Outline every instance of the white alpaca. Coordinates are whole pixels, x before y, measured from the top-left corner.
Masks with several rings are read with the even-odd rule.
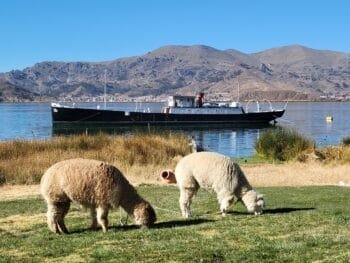
[[[140,196],[134,188],[117,168],[113,166],[100,161],[83,159],[71,159],[54,164],[48,169],[41,179],[40,189],[42,195],[48,204],[47,220],[50,230],[56,233],[67,233],[68,231],[64,223],[64,217],[68,212],[71,201],[75,201],[85,207],[90,209],[92,220],[92,228],[96,229],[98,223],[100,224],[104,232],[108,229],[108,221],[107,217],[110,208],[121,206],[129,215],[133,216],[137,225],[151,226],[156,220],[156,215],[151,205]]]
[[[228,208],[233,201],[235,197],[244,204],[249,212],[253,212],[257,215],[262,213],[264,202],[263,195],[256,192],[252,188],[238,164],[237,164],[229,158],[220,154],[209,152],[196,152],[186,156],[180,160],[175,169],[175,173],[170,170],[166,170],[162,172],[161,177],[168,183],[177,183],[180,190],[180,206],[183,216],[187,219],[190,215],[190,207],[192,199],[200,187],[207,188],[211,188],[216,192],[222,214],[226,215]]]

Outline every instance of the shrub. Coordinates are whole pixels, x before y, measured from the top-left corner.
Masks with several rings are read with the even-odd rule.
[[[346,136],[348,137],[344,137],[342,141],[343,145],[348,146],[350,145],[350,136]]]
[[[297,131],[283,127],[278,126],[267,130],[262,134],[255,144],[255,148],[258,154],[261,154],[267,157],[282,161],[286,161],[296,159],[302,160],[305,158],[299,158],[299,156],[303,156],[307,150],[314,150],[314,142],[307,138],[299,134]]]

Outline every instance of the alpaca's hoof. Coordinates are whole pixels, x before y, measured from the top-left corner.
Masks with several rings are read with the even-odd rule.
[[[187,219],[191,216],[190,215],[189,213],[185,213],[181,216],[183,216],[183,218]]]

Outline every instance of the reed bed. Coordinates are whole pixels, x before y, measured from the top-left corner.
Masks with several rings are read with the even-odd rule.
[[[279,127],[271,128],[264,132],[256,142],[255,146],[257,154],[256,156],[270,161],[271,162],[279,161],[281,162],[290,161],[307,162],[311,160],[315,160],[320,161],[324,164],[340,165],[345,164],[350,164],[350,137],[344,137],[341,145],[330,146],[322,148],[316,148],[314,142],[310,139],[297,132],[296,130],[280,126]]]
[[[338,146],[331,146],[316,150],[316,154],[320,159],[326,163],[346,164],[350,164],[350,145],[343,145],[345,144]]]
[[[64,159],[75,158],[90,158],[105,161],[114,165],[134,178],[135,183],[142,177],[154,177],[151,173],[157,173],[161,169],[167,166],[172,166],[174,157],[188,154],[191,150],[189,138],[183,135],[169,133],[160,135],[143,134],[139,134],[127,136],[111,136],[106,134],[92,135],[58,136],[48,140],[17,140],[5,142],[0,142],[0,184],[34,184],[39,182],[41,177],[45,170],[53,164]]]
[[[265,157],[280,161],[305,160],[305,153],[312,153],[315,147],[315,143],[311,140],[300,134],[295,130],[284,127],[276,127],[266,130],[268,131],[264,132],[256,142],[255,147],[257,153]]]

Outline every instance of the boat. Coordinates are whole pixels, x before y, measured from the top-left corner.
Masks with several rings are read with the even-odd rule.
[[[53,124],[92,124],[120,126],[148,125],[163,125],[167,126],[180,125],[206,125],[211,124],[215,125],[250,124],[267,124],[272,122],[276,122],[276,119],[282,117],[285,111],[285,107],[277,110],[273,109],[271,103],[269,110],[261,110],[258,102],[255,110],[250,111],[248,107],[244,108],[239,102],[232,102],[210,103],[204,101],[204,93],[200,93],[196,96],[187,96],[175,95],[169,97],[166,105],[160,111],[152,111],[148,109],[136,109],[132,111],[126,110],[117,110],[102,108],[87,108],[71,106],[65,106],[58,103],[52,103],[51,108],[52,120]]]

